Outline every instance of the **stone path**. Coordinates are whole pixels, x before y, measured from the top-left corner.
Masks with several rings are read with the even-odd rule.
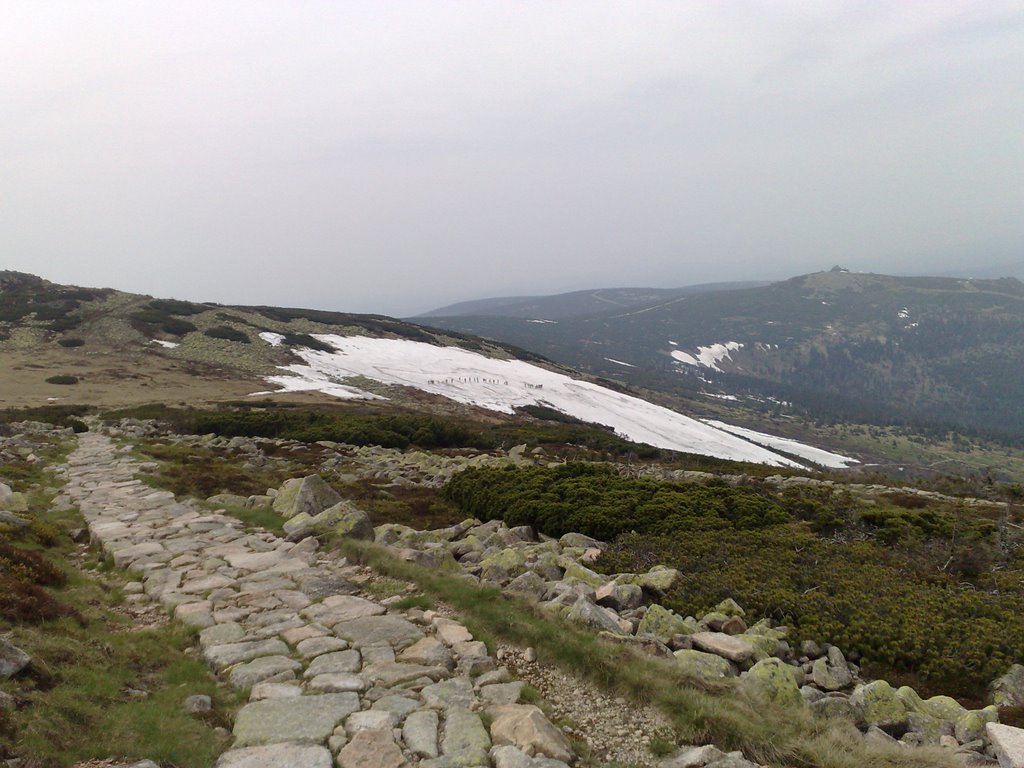
[[[233,728],[234,744],[217,762],[218,768],[395,768],[418,764],[427,768],[490,766],[497,768],[564,768],[573,758],[568,739],[534,707],[517,704],[522,683],[516,682],[458,622],[416,609],[399,613],[363,596],[348,578],[355,570],[317,555],[315,538],[293,544],[266,532],[248,533],[237,519],[177,502],[170,492],[156,491],[133,478],[139,467],[105,436],[91,432],[79,436],[79,446],[69,458],[66,496],[79,506],[89,525],[91,540],[112,557],[116,566],[141,573],[140,600],[155,600],[180,621],[199,628],[202,653],[212,670],[231,686],[250,691],[249,702],[237,714]]]

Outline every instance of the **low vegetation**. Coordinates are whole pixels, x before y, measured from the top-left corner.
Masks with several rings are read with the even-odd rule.
[[[742,697],[731,684],[697,683],[662,663],[619,646],[601,642],[594,634],[546,617],[527,601],[505,595],[497,588],[481,586],[458,577],[396,559],[375,545],[351,541],[341,544],[343,554],[397,580],[414,582],[427,597],[454,607],[474,635],[492,647],[499,641],[536,649],[541,659],[633,700],[658,706],[672,723],[676,743],[713,743],[725,749],[742,749],[747,756],[762,763],[839,768],[952,768],[952,757],[937,750],[867,745],[851,724],[840,721],[815,720],[809,713]]]
[[[444,489],[444,496],[466,514],[486,519],[499,517],[511,525],[529,524],[552,536],[573,530],[614,542],[599,564],[607,572],[639,571],[661,562],[679,568],[685,576],[664,602],[684,615],[704,612],[731,596],[753,613],[791,626],[797,638],[832,642],[861,659],[869,674],[912,683],[921,691],[951,694],[977,702],[989,682],[1024,657],[1024,545],[1013,520],[991,519],[964,507],[931,504],[922,507],[897,496],[891,503],[861,504],[845,494],[805,489],[740,488],[690,483],[668,483],[622,477],[600,466],[568,465],[552,468],[474,468],[457,475]]]
[[[79,377],[72,375],[63,374],[51,376],[45,379],[46,383],[57,385],[76,385],[79,381]]]
[[[249,336],[244,332],[230,326],[222,325],[212,327],[202,332],[207,336],[211,338],[221,339],[229,341],[247,344],[251,343]]]

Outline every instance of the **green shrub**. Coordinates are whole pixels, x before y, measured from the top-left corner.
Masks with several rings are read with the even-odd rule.
[[[171,299],[155,300],[149,302],[148,307],[162,315],[181,315],[186,316],[200,314],[208,308],[192,302]]]
[[[76,385],[79,381],[78,377],[71,375],[55,375],[45,379],[46,383],[58,385]]]
[[[247,334],[237,329],[227,326],[215,326],[204,331],[204,335],[209,337],[248,344],[250,340]]]
[[[58,344],[63,347],[68,348],[82,347],[85,343],[84,340],[80,338],[66,338],[58,340]]]
[[[177,336],[183,336],[188,333],[196,331],[197,327],[192,323],[188,321],[175,318],[170,318],[162,322],[160,327],[166,333]]]

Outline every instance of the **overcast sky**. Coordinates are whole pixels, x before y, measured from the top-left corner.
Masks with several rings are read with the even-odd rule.
[[[841,264],[860,270],[936,272],[1024,259],[1024,2],[820,2],[422,2],[220,2],[57,2],[5,0],[0,36],[0,267],[33,272],[53,280],[190,299],[409,314],[461,299],[628,285],[679,286],[698,282],[782,277]]]

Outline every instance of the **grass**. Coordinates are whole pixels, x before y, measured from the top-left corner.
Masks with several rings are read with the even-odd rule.
[[[20,584],[41,593],[49,605],[59,607],[58,615],[23,613],[23,603],[0,604],[0,631],[32,657],[32,663],[20,676],[3,682],[2,689],[14,697],[18,707],[0,719],[0,759],[18,757],[22,768],[68,767],[84,760],[114,758],[122,760],[147,759],[181,768],[207,768],[228,743],[216,728],[229,725],[231,715],[240,702],[235,695],[218,686],[199,658],[191,655],[193,632],[177,624],[137,629],[135,620],[117,609],[124,603],[123,585],[130,576],[113,570],[97,553],[89,553],[80,568],[76,563],[77,552],[67,533],[70,528],[81,527],[84,522],[76,510],[53,511],[50,503],[54,493],[38,491],[40,485],[58,486],[55,477],[33,466],[31,471],[16,473],[16,485],[29,492],[31,529],[1,537],[7,563]],[[212,712],[200,717],[185,713],[183,699],[194,694],[208,694],[215,702]],[[67,447],[56,444],[46,452],[53,461]]]
[[[937,750],[922,749],[909,751],[899,747],[867,745],[853,726],[844,722],[817,720],[805,709],[785,708],[741,695],[732,684],[703,684],[683,676],[669,665],[626,648],[603,643],[593,634],[549,618],[524,600],[503,595],[499,589],[479,585],[461,577],[435,572],[395,558],[380,547],[364,542],[345,541],[338,544],[344,555],[396,580],[415,582],[425,594],[458,610],[473,635],[491,645],[499,640],[523,647],[534,646],[542,660],[575,675],[592,680],[602,688],[641,703],[651,703],[663,711],[672,725],[675,743],[713,743],[726,750],[740,749],[751,759],[771,765],[830,768],[935,768],[955,765],[951,756]]]

